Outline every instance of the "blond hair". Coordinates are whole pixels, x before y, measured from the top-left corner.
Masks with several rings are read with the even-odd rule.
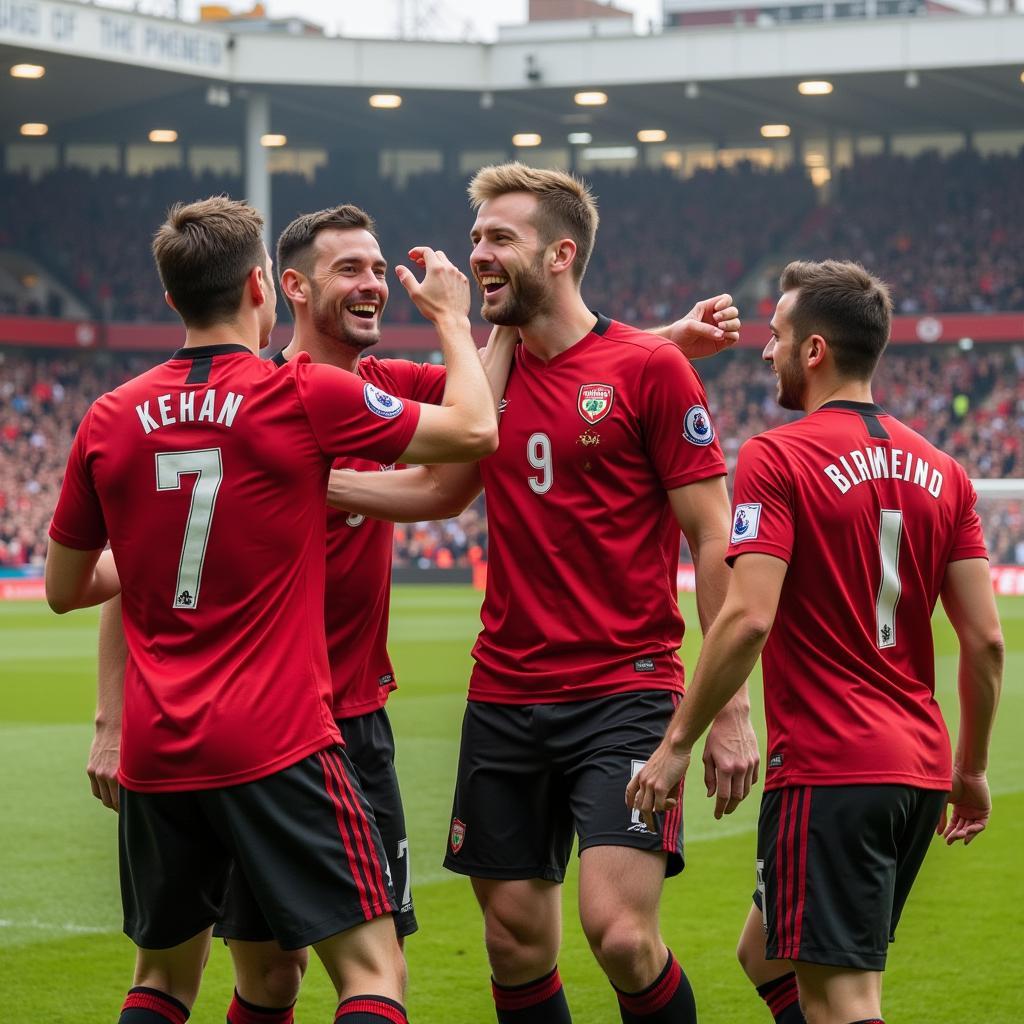
[[[518,162],[482,167],[467,186],[471,204],[476,210],[485,202],[506,194],[520,192],[531,194],[538,198],[535,225],[545,245],[561,237],[570,237],[576,245],[576,256],[573,266],[573,274],[577,283],[581,280],[592,252],[599,221],[597,205],[591,189],[585,182],[571,174],[562,171],[533,168]]]

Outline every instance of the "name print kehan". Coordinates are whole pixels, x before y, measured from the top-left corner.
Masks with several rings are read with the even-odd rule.
[[[219,401],[215,387],[202,392],[189,391],[160,395],[135,407],[139,419],[146,434],[165,426],[177,423],[201,422],[216,423],[231,427],[245,396],[229,391]],[[151,402],[155,407],[151,413]]]

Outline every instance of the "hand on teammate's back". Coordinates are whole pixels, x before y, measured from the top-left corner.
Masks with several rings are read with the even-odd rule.
[[[446,317],[461,318],[468,317],[470,305],[470,286],[467,278],[443,253],[424,246],[409,250],[409,258],[426,269],[422,282],[418,281],[410,269],[401,265],[395,268],[398,278],[423,316],[435,323]]]
[[[947,803],[952,805],[952,812],[947,806],[943,811],[936,833],[944,837],[948,846],[962,839],[965,846],[986,828],[991,811],[991,798],[985,772],[970,773],[964,772],[954,765],[951,790]]]

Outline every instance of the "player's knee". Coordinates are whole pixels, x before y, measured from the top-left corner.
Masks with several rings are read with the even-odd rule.
[[[263,965],[261,984],[267,1006],[280,1007],[289,1005],[297,999],[302,980],[308,963],[308,951],[303,950],[283,951]]]
[[[538,924],[521,915],[488,912],[485,919],[485,942],[489,960],[496,977],[501,980],[528,975],[526,981],[539,976],[550,970],[557,956],[557,938],[553,941]]]
[[[617,978],[629,978],[645,974],[644,970],[656,957],[660,944],[657,934],[644,924],[628,915],[623,915],[609,919],[600,926],[587,929],[587,937],[594,955],[607,975]]]

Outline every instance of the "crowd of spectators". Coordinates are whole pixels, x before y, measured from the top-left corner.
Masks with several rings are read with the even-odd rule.
[[[684,180],[668,170],[638,169],[628,173],[598,172],[588,175],[603,215],[600,240],[588,271],[586,295],[595,306],[625,321],[647,323],[663,320],[701,296],[736,287],[765,260],[833,257],[858,259],[892,284],[898,313],[1024,310],[1024,154],[985,157],[966,149],[945,158],[932,151],[916,157],[866,156],[836,174],[829,202],[821,205],[802,169],[766,170],[747,163],[701,171]],[[143,177],[65,167],[33,181],[21,174],[0,173],[0,247],[26,252],[73,291],[101,319],[121,321],[171,320],[147,246],[170,204],[215,193],[242,194],[242,180],[231,175],[194,175],[183,169],[165,169]],[[295,173],[273,175],[274,234],[299,213],[343,202],[356,202],[376,217],[384,254],[399,261],[413,244],[431,244],[467,263],[471,217],[461,180],[439,172],[416,174],[403,185],[358,168],[323,168],[312,182]],[[394,280],[389,322],[414,322],[419,314]]]
[[[73,434],[91,399],[147,368],[153,358],[90,353],[59,354],[0,349],[0,567],[40,566],[45,556],[46,534]],[[1024,477],[1024,347],[991,344],[964,351],[955,346],[893,348],[887,355],[875,388],[876,400],[961,462],[974,477]],[[775,403],[775,379],[751,349],[726,353],[700,364],[716,425],[731,471],[742,441],[791,417]],[[396,528],[395,565],[401,567],[428,568],[471,567],[486,558],[486,525],[482,501],[477,502],[458,518],[444,522],[404,525]],[[994,562],[1024,564],[1024,500],[981,500],[980,505]]]

